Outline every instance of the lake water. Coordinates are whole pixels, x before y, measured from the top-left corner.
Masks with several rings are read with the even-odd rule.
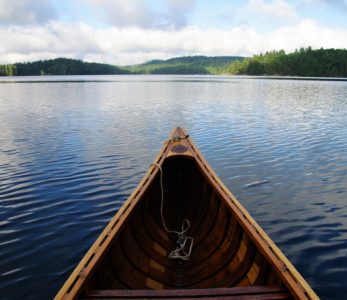
[[[0,294],[2,299],[48,299],[53,297],[94,240],[143,176],[173,127],[180,126],[186,129],[216,172],[293,263],[322,299],[344,299],[347,292],[347,82],[257,79],[236,77],[187,76],[73,76],[69,77],[41,77],[15,78],[0,78]]]

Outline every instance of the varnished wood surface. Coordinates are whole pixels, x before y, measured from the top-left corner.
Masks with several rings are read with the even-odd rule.
[[[255,300],[260,299],[291,299],[290,294],[279,288],[263,286],[250,286],[252,287],[223,288],[192,290],[165,290],[161,291],[155,290],[128,290],[124,291],[120,290],[117,291],[113,290],[92,290],[85,299],[145,299],[143,298],[150,299],[195,299],[203,297],[205,299],[251,299]]]
[[[194,239],[193,251],[189,260],[168,259],[168,254],[175,249],[176,235],[165,231],[160,214],[161,193],[159,168],[151,166],[145,177],[85,256],[58,294],[56,299],[94,298],[109,299],[149,297],[158,298],[173,298],[175,294],[181,298],[202,297],[205,291],[207,297],[241,297],[238,299],[319,299],[291,264],[219,179],[183,130],[176,128],[171,136],[178,135],[183,139],[175,141],[171,139],[165,143],[155,162],[160,165],[163,171],[164,209],[164,218],[169,229],[179,230],[184,219],[189,219],[191,226],[187,234]],[[268,290],[262,294],[256,292],[256,288]],[[243,295],[233,294],[239,288]],[[224,290],[231,294],[223,294]]]

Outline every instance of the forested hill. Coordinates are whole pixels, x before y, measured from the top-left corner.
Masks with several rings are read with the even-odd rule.
[[[128,74],[130,71],[111,65],[105,64],[84,62],[80,60],[69,59],[63,58],[57,58],[57,59],[38,61],[26,63],[18,63],[10,65],[0,65],[0,76],[17,76],[40,75],[80,75],[123,74]]]
[[[214,57],[200,56],[191,56],[174,58],[166,60],[153,60],[143,64],[121,67],[105,64],[84,62],[80,60],[62,58],[26,63],[20,63],[4,65],[0,65],[0,76],[47,75],[79,75],[124,74],[233,74],[260,75],[301,76],[324,77],[347,77],[347,49],[322,49],[314,50],[310,48],[303,48],[292,53],[286,54],[283,50],[268,52],[248,58],[233,56],[218,56]]]
[[[217,56],[213,57],[203,56],[187,56],[185,57],[179,57],[166,60],[154,60],[144,63],[145,64],[134,65],[126,67],[131,73],[140,74],[219,74],[224,73],[228,68],[232,62],[241,61],[245,58],[236,56]]]
[[[347,77],[347,49],[320,49],[314,50],[310,47],[305,49],[303,48],[292,53],[287,54],[283,51],[274,51],[244,59],[242,62],[236,62],[232,63],[226,73],[234,74],[257,75],[272,75],[295,76],[328,77]]]
[[[80,60],[69,59],[63,58],[25,63],[19,63],[8,65],[0,65],[0,76],[15,76],[38,75],[71,75],[126,74],[216,74],[225,73],[225,71],[234,60],[242,61],[243,57],[223,56],[216,57],[198,56],[188,56],[186,57],[181,57],[164,60],[155,60],[142,64],[124,67],[119,67],[106,64],[92,63],[84,62]]]

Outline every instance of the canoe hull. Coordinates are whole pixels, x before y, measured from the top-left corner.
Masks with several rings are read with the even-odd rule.
[[[88,298],[99,297],[110,298],[134,297],[169,298],[173,295],[185,297],[195,293],[195,297],[206,295],[213,297],[231,297],[241,293],[243,297],[253,297],[257,292],[260,299],[267,299],[269,292],[273,299],[287,299],[291,298],[304,299],[318,299],[313,291],[282,253],[216,175],[183,129],[177,127],[164,145],[159,155],[139,185],[108,225],[80,263],[56,297],[56,299],[69,298]],[[195,240],[189,260],[171,259],[167,255],[176,247],[177,235],[167,231],[163,225],[163,217],[168,229],[180,230],[185,218],[192,224],[187,233]],[[163,210],[159,209],[163,203]]]

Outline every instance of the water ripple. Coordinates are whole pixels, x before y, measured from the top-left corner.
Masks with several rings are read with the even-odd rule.
[[[0,292],[3,299],[43,299],[52,298],[82,256],[138,183],[153,160],[170,131],[176,126],[185,127],[216,172],[285,253],[323,299],[344,299],[347,291],[345,279],[347,275],[347,204],[346,200],[347,172],[347,83],[313,81],[241,79],[225,77],[124,77],[120,76],[106,81],[65,81],[60,82],[0,83]]]

